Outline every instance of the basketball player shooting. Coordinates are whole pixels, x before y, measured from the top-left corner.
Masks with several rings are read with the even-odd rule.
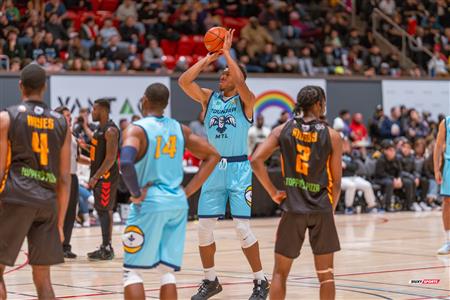
[[[199,250],[204,271],[205,277],[197,293],[190,299],[197,300],[208,299],[223,290],[219,282],[214,269],[214,257],[216,249],[213,232],[217,219],[224,216],[227,202],[229,200],[236,231],[243,251],[250,265],[254,275],[254,288],[250,299],[266,299],[269,289],[269,284],[263,273],[260,257],[258,241],[250,229],[252,178],[252,171],[247,155],[247,138],[248,130],[252,124],[255,99],[254,95],[245,83],[246,75],[245,70],[232,59],[230,52],[234,30],[229,30],[225,36],[223,48],[220,52],[210,53],[180,76],[179,85],[191,98],[200,103],[205,114],[205,121],[208,140],[218,151],[222,158],[211,175],[202,187],[198,210],[199,222],[198,230]],[[194,82],[201,72],[217,59],[222,52],[228,66],[220,75],[219,91],[202,88]]]
[[[294,119],[275,128],[266,141],[257,148],[252,158],[252,167],[256,175],[273,200],[280,205],[283,212],[278,228],[275,249],[275,262],[270,293],[270,298],[275,300],[286,299],[286,282],[294,259],[298,257],[308,228],[317,275],[320,282],[320,299],[335,299],[335,288],[333,270],[333,253],[340,250],[340,245],[334,221],[334,214],[340,194],[342,143],[340,135],[320,120],[321,116],[325,115],[326,107],[325,92],[318,86],[306,86],[298,93]],[[282,172],[286,192],[277,190],[269,176],[264,163],[273,153],[279,147],[282,155]]]
[[[443,255],[450,254],[450,116],[448,116],[440,123],[434,153],[434,167],[435,177],[437,184],[441,185],[441,189],[440,193],[443,198],[442,210],[442,214],[444,229],[446,233],[446,243],[438,250],[438,254]]]

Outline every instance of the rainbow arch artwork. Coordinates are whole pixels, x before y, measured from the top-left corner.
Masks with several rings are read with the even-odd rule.
[[[288,111],[291,116],[295,105],[295,102],[290,95],[278,90],[269,90],[258,95],[256,100],[255,109],[255,115],[257,116],[263,113],[266,109],[275,107],[280,109],[283,111]]]

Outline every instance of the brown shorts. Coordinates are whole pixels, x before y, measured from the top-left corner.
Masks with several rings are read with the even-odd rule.
[[[292,259],[296,258],[300,255],[300,251],[305,237],[306,230],[309,229],[309,238],[313,254],[318,255],[332,253],[340,250],[340,245],[334,221],[334,217],[332,212],[326,213],[319,213],[299,214],[284,212],[283,213],[278,227],[275,248],[275,253],[279,254]]]
[[[117,196],[117,189],[119,184],[119,180],[110,180],[100,179],[95,187],[93,191],[94,199],[95,199],[94,204],[94,208],[97,210],[101,210],[105,211],[112,210],[114,208]]]
[[[62,245],[57,227],[57,213],[56,208],[38,208],[14,204],[4,203],[0,205],[0,264],[13,266],[19,253],[26,236],[28,241],[29,261],[30,265],[52,265],[64,262]]]

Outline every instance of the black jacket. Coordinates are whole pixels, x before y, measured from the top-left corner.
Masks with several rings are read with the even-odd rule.
[[[377,161],[376,164],[375,175],[376,179],[381,179],[388,178],[392,179],[400,177],[401,171],[401,166],[400,162],[396,159],[390,161],[384,156],[386,155],[382,155]]]
[[[416,168],[415,157],[412,155],[406,157],[402,155],[398,155],[397,159],[400,163],[402,172],[401,171],[401,176],[403,177],[407,177],[412,179],[419,178],[420,174],[416,171]]]

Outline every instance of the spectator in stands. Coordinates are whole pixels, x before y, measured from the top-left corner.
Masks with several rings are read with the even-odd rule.
[[[272,38],[264,27],[260,25],[258,19],[255,17],[251,17],[248,24],[241,30],[241,37],[248,41],[247,48],[247,52],[252,59],[257,53],[262,52],[265,48],[266,43],[273,43]]]
[[[276,123],[272,126],[272,130],[273,129],[276,127],[285,123],[289,120],[290,116],[290,115],[288,111],[282,111],[279,118]]]
[[[406,129],[406,136],[412,141],[422,138],[426,137],[429,133],[429,127],[427,123],[421,120],[421,118],[419,114],[416,109],[411,109],[408,114],[408,117]]]
[[[16,7],[15,6],[13,1],[11,0],[6,0],[5,5],[5,14],[8,20],[11,24],[18,25],[21,17],[19,9]]]
[[[128,18],[127,16],[125,23],[121,26],[119,31],[123,41],[131,43],[135,43],[135,44],[139,42],[139,30],[136,25],[136,20],[134,17],[130,16]]]
[[[106,51],[106,56],[108,63],[108,69],[111,70],[119,70],[121,63],[126,59],[127,55],[127,50],[119,47],[120,37],[116,35],[110,38],[109,46]]]
[[[273,44],[269,43],[268,43],[264,46],[264,50],[258,57],[258,58],[260,65],[264,68],[264,72],[272,73],[277,72],[279,72],[281,65],[281,59],[277,53],[276,55]]]
[[[135,19],[133,20],[137,20],[138,16],[137,9],[135,1],[129,0],[124,0],[122,4],[117,8],[116,14],[117,18],[121,21],[125,21],[128,17],[131,17]]]
[[[110,18],[106,18],[103,25],[102,29],[100,30],[100,34],[102,37],[104,41],[104,46],[107,46],[108,42],[109,41],[111,37],[119,35],[119,33],[116,27],[114,27],[113,22],[114,21]]]
[[[72,71],[76,72],[87,71],[90,69],[90,65],[80,57],[76,57],[71,61],[69,61],[69,70]]]
[[[304,47],[301,51],[301,55],[299,59],[299,70],[303,77],[304,76],[314,76],[315,74],[315,69],[313,65],[313,60],[311,56],[311,49],[308,47]]]
[[[29,26],[25,28],[22,36],[18,38],[18,43],[22,45],[25,51],[28,46],[28,45],[32,43],[33,38],[35,34],[33,27]]]
[[[363,115],[360,113],[355,113],[353,117],[352,121],[350,125],[351,137],[354,142],[359,142],[363,141],[367,142],[368,140],[368,134],[366,126],[364,124],[363,119]]]
[[[80,37],[84,46],[84,47],[89,48],[93,46],[94,45],[94,41],[96,38],[98,34],[98,27],[95,23],[95,21],[93,17],[88,17],[83,24],[82,24],[80,33]]]
[[[53,34],[50,32],[46,32],[43,41],[40,46],[46,56],[47,60],[50,61],[54,60],[55,58],[59,56],[59,48],[55,41],[54,40]]]
[[[73,59],[77,57],[85,59],[87,59],[91,56],[89,50],[82,45],[81,40],[78,36],[77,36],[70,39],[69,42],[67,50],[68,55],[69,59]]]
[[[201,111],[198,115],[197,119],[189,123],[189,128],[193,131],[191,132],[205,139],[207,139],[206,128],[205,130],[204,119],[204,111]]]
[[[128,67],[129,72],[139,72],[144,71],[144,67],[140,58],[139,57],[135,57],[131,62],[129,68]]]
[[[278,47],[282,45],[284,42],[283,34],[279,26],[279,24],[277,20],[273,20],[273,19],[268,22],[268,33],[270,36],[274,45]]]
[[[290,73],[294,73],[298,72],[299,62],[299,60],[295,53],[294,49],[290,48],[287,51],[287,52],[286,56],[283,57],[282,64],[283,71]]]
[[[345,137],[349,138],[351,133],[350,122],[351,124],[351,115],[349,111],[347,110],[342,110],[339,112],[339,116],[334,119],[333,124],[333,128],[337,130],[337,131],[341,131]]]
[[[146,68],[153,71],[160,69],[162,67],[163,63],[162,57],[164,56],[163,50],[159,47],[158,42],[155,38],[153,38],[148,42],[148,46],[143,52],[143,57],[144,63]]]
[[[10,72],[19,72],[21,69],[21,62],[20,58],[16,57],[12,59],[10,63]]]
[[[366,63],[368,67],[373,67],[375,70],[377,74],[379,74],[381,67],[381,65],[383,61],[383,57],[382,57],[380,48],[376,46],[372,46],[370,50],[369,49],[369,54],[367,58],[367,62]]]
[[[94,61],[105,58],[106,56],[106,50],[104,46],[103,45],[103,39],[101,35],[97,36],[95,40],[95,44],[89,49],[89,57],[91,61]]]
[[[50,64],[47,61],[46,55],[43,53],[37,55],[35,60],[32,62],[37,64],[46,70],[47,70]]]
[[[435,50],[433,56],[428,63],[428,71],[431,77],[440,76],[446,76],[449,74],[448,73],[446,65],[445,57],[437,48],[439,47],[435,47]]]
[[[343,144],[342,167],[343,171],[341,185],[342,190],[345,191],[345,214],[353,214],[353,205],[356,193],[356,191],[361,190],[364,194],[364,198],[368,206],[368,211],[372,213],[378,212],[376,204],[376,200],[374,192],[370,182],[361,177],[356,175],[359,165],[356,160],[356,159],[352,154],[352,150],[351,143],[349,139],[344,139]]]
[[[258,18],[259,23],[264,26],[268,25],[270,21],[276,21],[277,19],[277,13],[276,13],[274,5],[271,3],[267,3],[259,15]]]
[[[260,144],[266,140],[269,135],[271,131],[268,127],[264,126],[264,116],[261,114],[257,116],[256,120],[256,124],[251,127],[250,128],[248,132],[248,155],[251,156],[258,146]]]
[[[320,55],[319,60],[320,64],[322,67],[321,69],[324,74],[334,74],[336,66],[341,64],[340,58],[335,56],[334,52],[333,51],[333,47],[330,45],[325,45]]]
[[[396,5],[395,0],[381,0],[381,2],[379,4],[379,8],[386,14],[392,17],[393,16],[395,15],[396,11]]]
[[[3,47],[3,51],[4,55],[6,55],[11,59],[17,57],[21,59],[24,58],[25,54],[23,47],[18,42],[18,37],[19,31],[18,29],[14,27],[10,27],[8,30],[7,35],[7,41],[4,45]]]
[[[393,211],[393,208],[391,207],[394,190],[399,190],[403,189],[405,193],[405,198],[404,209],[414,209],[411,205],[414,201],[415,193],[415,189],[414,182],[409,179],[401,177],[401,164],[396,158],[396,153],[395,146],[391,140],[384,140],[381,145],[382,147],[382,156],[376,161],[375,178],[375,182],[382,186],[384,197],[383,208],[389,211]]]
[[[59,1],[61,0],[50,0],[50,1],[46,3],[44,8],[45,16],[46,19],[49,19],[52,14],[55,13],[56,13],[59,18],[62,18],[66,13],[66,8],[64,4]]]
[[[416,160],[412,150],[412,145],[410,141],[406,140],[401,147],[399,154],[398,160],[400,161],[401,169],[401,177],[403,181],[407,180],[412,182],[414,187],[414,196],[411,204],[414,211],[430,211],[431,209],[425,202],[428,189],[428,180],[422,178],[416,167]],[[420,190],[420,196],[418,201],[416,201],[416,190]]]
[[[55,13],[51,13],[49,19],[46,23],[45,27],[46,31],[52,34],[54,39],[60,44],[60,40],[65,40],[68,38],[67,35],[65,28],[62,26],[57,14]]]
[[[380,132],[380,137],[384,139],[389,139],[393,140],[395,138],[403,135],[403,131],[402,126],[400,119],[401,115],[400,107],[396,106],[395,106],[391,108],[391,113],[390,118],[384,118],[384,119],[381,125]]]

